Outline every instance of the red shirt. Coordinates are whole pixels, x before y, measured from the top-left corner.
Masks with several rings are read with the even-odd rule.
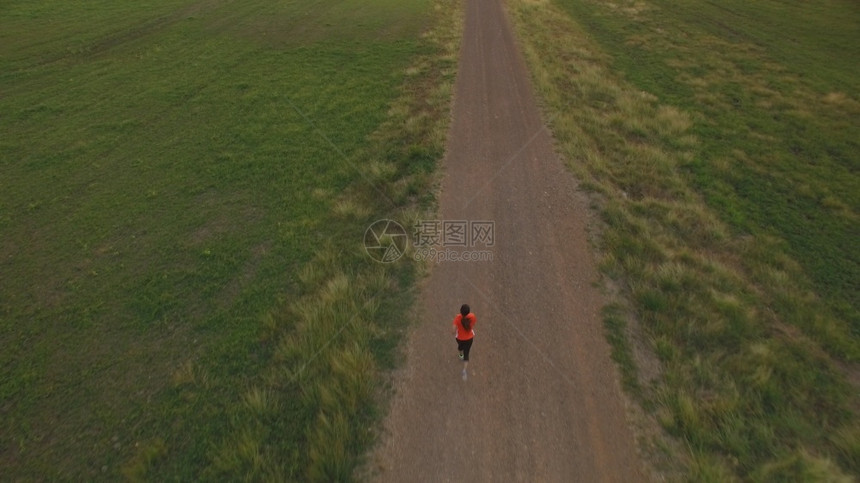
[[[470,326],[470,330],[466,331],[462,324],[462,315],[458,314],[455,318],[453,322],[454,327],[456,327],[457,333],[456,338],[459,340],[468,340],[474,338],[474,333],[473,329],[476,323],[476,317],[472,312],[466,316]]]

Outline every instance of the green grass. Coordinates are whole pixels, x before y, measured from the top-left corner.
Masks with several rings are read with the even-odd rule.
[[[680,168],[687,170],[711,207],[740,232],[774,234],[786,244],[784,250],[801,264],[821,295],[850,323],[855,337],[860,335],[860,292],[855,282],[860,276],[860,260],[855,241],[858,237],[857,209],[860,205],[857,154],[860,150],[855,119],[860,112],[856,97],[860,67],[850,60],[860,54],[856,43],[860,10],[854,1],[809,5],[771,1],[757,2],[686,2],[680,5],[657,1],[637,15],[647,22],[633,22],[631,17],[610,15],[572,2],[567,4],[572,12],[589,20],[600,44],[613,54],[613,64],[633,85],[655,95],[661,101],[694,114],[699,121],[690,129],[701,144],[696,156]]]
[[[409,283],[413,268],[401,266],[382,271],[358,252],[364,229],[375,218],[416,202],[431,178],[426,160],[441,155],[440,119],[447,119],[453,38],[450,28],[421,38],[427,24],[452,24],[432,2],[197,2],[162,0],[146,3],[93,1],[85,2],[4,2],[0,19],[0,270],[4,276],[0,294],[0,395],[4,424],[0,440],[0,463],[7,477],[37,479],[253,477],[314,478],[347,477],[368,439],[354,429],[373,417],[376,398],[367,385],[391,359],[393,333],[380,330],[409,299],[391,280]],[[308,374],[343,374],[360,380],[343,389],[336,378],[313,390],[285,376],[306,363]],[[316,317],[327,322],[298,354],[277,345]],[[330,430],[355,435],[342,450],[324,455],[319,448],[333,440],[313,436]],[[332,316],[305,314],[302,303],[328,306]],[[344,344],[322,329],[351,327]],[[321,408],[343,407],[332,419]]]
[[[601,213],[598,244],[615,303],[604,315],[609,336],[627,388],[675,444],[653,443],[671,453],[675,462],[659,469],[692,480],[818,481],[860,474],[856,376],[860,360],[857,228],[858,196],[858,75],[856,37],[860,13],[855,3],[717,2],[592,2],[587,0],[523,1],[513,3],[512,11],[559,147]]]

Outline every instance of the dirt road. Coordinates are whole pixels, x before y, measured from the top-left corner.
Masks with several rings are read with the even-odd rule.
[[[374,478],[383,481],[642,481],[646,479],[627,423],[622,395],[600,318],[601,296],[591,284],[598,278],[586,242],[586,204],[571,176],[554,153],[551,136],[542,123],[527,72],[499,0],[467,0],[467,16],[440,205],[440,220],[494,221],[493,261],[449,262],[437,264],[421,289],[421,323],[410,332],[404,367],[395,377],[396,394],[385,423],[385,434],[369,461]],[[469,303],[478,318],[468,380],[464,381],[449,325],[462,303]]]

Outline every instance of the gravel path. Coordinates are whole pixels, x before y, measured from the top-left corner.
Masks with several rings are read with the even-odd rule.
[[[551,135],[541,120],[527,72],[500,0],[467,0],[467,15],[440,199],[440,220],[494,221],[494,246],[473,248],[492,251],[493,261],[449,262],[437,264],[421,288],[420,323],[409,332],[404,366],[395,376],[395,393],[380,443],[370,457],[370,472],[379,481],[642,481],[646,479],[626,417],[625,404],[600,318],[601,294],[592,285],[598,278],[586,239],[587,205],[573,178],[554,153]],[[469,303],[478,318],[468,377],[464,382],[449,325],[462,303]]]

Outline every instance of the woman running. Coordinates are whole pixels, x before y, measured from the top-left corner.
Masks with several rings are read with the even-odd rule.
[[[469,354],[475,333],[473,329],[476,322],[476,316],[470,310],[469,305],[463,304],[458,315],[454,319],[452,326],[452,333],[455,337],[458,345],[459,357],[464,363],[462,375],[465,380],[467,376],[467,369],[469,358]]]

